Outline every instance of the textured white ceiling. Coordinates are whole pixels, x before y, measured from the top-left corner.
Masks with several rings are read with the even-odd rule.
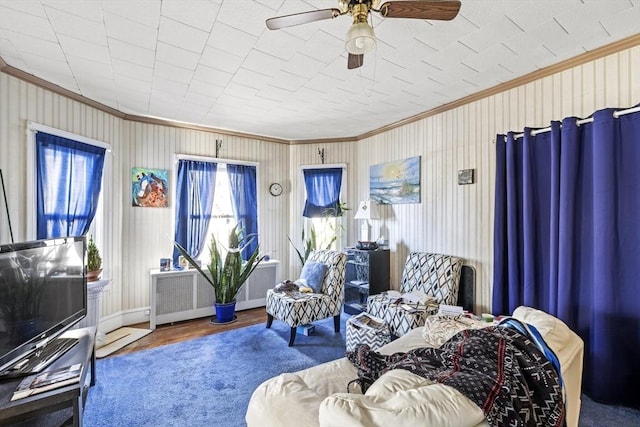
[[[347,70],[344,37],[351,23],[349,15],[276,31],[265,29],[266,18],[311,10],[338,7],[335,0],[0,0],[0,56],[7,64],[127,114],[140,115],[289,140],[354,137],[423,112],[640,32],[640,0],[463,0],[459,15],[452,21],[385,19],[373,13],[373,25],[379,42],[376,50],[366,55],[363,68]]]

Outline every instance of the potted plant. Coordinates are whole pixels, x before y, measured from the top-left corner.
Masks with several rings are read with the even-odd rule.
[[[305,239],[305,231],[303,227],[301,239],[303,243],[303,250],[298,249],[293,242],[288,236],[288,238],[296,253],[299,259],[301,265],[303,266],[310,255],[315,250],[319,249],[319,245],[317,241],[317,234],[315,228],[312,223],[309,232],[309,236]],[[330,240],[325,246],[324,249],[330,249],[334,242],[337,238],[337,236],[333,236]]]
[[[237,295],[249,276],[264,258],[264,256],[259,256],[259,247],[256,248],[247,261],[243,262],[241,255],[242,250],[251,242],[253,235],[241,237],[241,232],[236,224],[230,232],[226,257],[223,261],[216,239],[212,236],[209,248],[211,256],[210,262],[205,271],[178,242],[174,242],[181,255],[202,275],[213,288],[215,295],[215,306],[216,318],[215,323],[225,323],[233,321]]]
[[[343,229],[341,225],[336,225],[330,222],[330,219],[343,215],[345,211],[350,210],[345,203],[339,203],[339,208],[336,215],[335,209],[326,209],[324,212],[323,220],[327,223],[334,233],[328,240],[322,243],[318,240],[316,229],[312,223],[309,230],[309,236],[305,239],[305,231],[303,227],[301,237],[303,245],[303,250],[298,249],[289,236],[288,239],[296,252],[301,265],[302,267],[312,252],[319,249],[329,250],[333,245],[339,236],[339,232]]]
[[[92,236],[90,236],[88,245],[87,250],[87,280],[89,282],[98,280],[102,271],[102,259],[100,255],[99,251],[94,241]]]

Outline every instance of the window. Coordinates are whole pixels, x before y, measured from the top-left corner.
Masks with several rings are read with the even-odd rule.
[[[211,239],[214,235],[225,256],[228,238],[232,228],[237,224],[244,235],[257,235],[257,205],[256,196],[257,166],[252,164],[229,162],[222,162],[217,159],[181,156],[178,162],[176,201],[175,241],[185,248],[193,257],[203,260],[205,264],[210,258],[209,248]],[[245,261],[255,249],[258,243],[256,237],[242,254]],[[179,250],[174,249],[174,266],[178,263]]]
[[[342,217],[345,206],[341,201],[344,197],[342,184],[346,169],[344,165],[328,165],[320,167],[316,165],[302,168],[305,185],[306,202],[303,214],[305,235],[305,239],[315,238],[315,249],[341,249],[344,245],[344,228]]]
[[[338,250],[342,248],[342,232],[343,228],[342,221],[342,217],[327,217],[325,218],[307,218],[305,222],[305,226],[309,233],[314,232],[316,241],[316,249],[331,249]]]
[[[102,184],[102,173],[106,149],[39,131],[36,135],[37,205],[37,214],[36,223],[38,239],[86,235],[96,213]]]
[[[210,251],[209,249],[212,235],[219,244],[219,248],[223,259],[226,257],[228,237],[236,221],[233,212],[230,184],[226,164],[218,164],[216,181],[215,184],[214,197],[210,223],[204,241],[205,243],[199,258],[202,260],[210,260]]]
[[[28,211],[33,213],[28,219],[28,239],[36,239],[91,234],[99,246],[103,233],[102,189],[104,164],[109,160],[107,154],[111,145],[35,123],[29,123],[28,168],[31,172],[28,176]]]

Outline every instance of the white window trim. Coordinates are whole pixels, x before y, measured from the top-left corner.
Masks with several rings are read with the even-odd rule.
[[[174,179],[171,188],[174,199],[177,195],[177,177],[179,160],[189,160],[216,163],[231,164],[252,166],[256,166],[256,184],[257,222],[258,230],[261,230],[261,221],[260,208],[261,204],[260,177],[260,166],[258,162],[237,160],[195,155],[181,154],[176,154],[173,169],[173,173]],[[176,213],[175,204],[171,212],[172,217],[171,222],[171,226],[173,230],[171,238],[173,243],[175,236]]]
[[[87,144],[100,147],[105,149],[110,154],[112,150],[112,146],[108,143],[48,126],[35,122],[29,121],[26,128],[27,148],[27,169],[26,180],[27,210],[28,214],[26,219],[27,223],[27,231],[26,229],[27,240],[35,240],[37,236],[37,195],[36,182],[37,178],[36,157],[36,132],[43,132]],[[109,170],[107,162],[110,162],[110,156],[105,156],[105,162],[102,181],[105,182],[104,171]],[[104,197],[100,197],[98,209],[102,211],[103,202]],[[103,232],[103,224],[95,224],[95,229]],[[101,236],[96,236],[97,241],[101,241]]]
[[[306,201],[306,188],[304,178],[304,170],[309,169],[342,168],[342,183],[340,193],[340,200],[347,200],[347,187],[346,183],[347,175],[347,163],[337,163],[333,164],[324,164],[300,165],[299,178],[302,185],[298,186],[298,194],[299,200]],[[345,231],[342,235],[340,241],[340,248],[344,248],[347,247],[348,226],[343,215],[342,226]],[[306,222],[303,216],[303,227],[307,227]]]

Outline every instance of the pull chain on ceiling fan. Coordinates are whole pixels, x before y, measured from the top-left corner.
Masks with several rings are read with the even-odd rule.
[[[348,53],[347,69],[362,67],[364,55],[376,47],[376,38],[373,28],[368,22],[369,15],[372,11],[378,13],[384,18],[402,18],[436,20],[450,20],[456,17],[461,6],[461,2],[457,0],[425,0],[403,1],[388,1],[380,5],[380,0],[338,0],[338,8],[315,10],[271,18],[266,20],[266,25],[268,29],[274,30],[308,23],[321,20],[332,19],[349,13],[353,18],[352,25],[347,32],[345,43],[345,48]]]

